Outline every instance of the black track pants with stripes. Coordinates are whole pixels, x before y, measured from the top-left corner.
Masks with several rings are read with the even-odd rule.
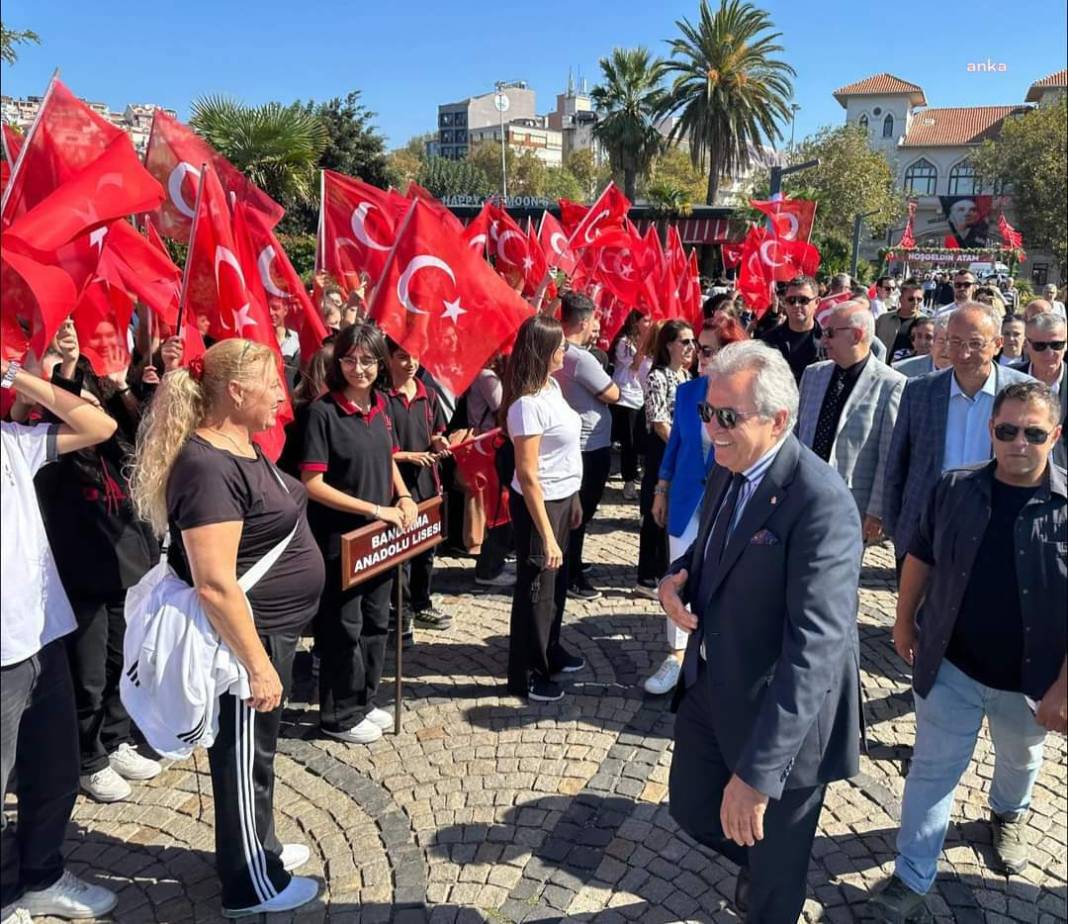
[[[274,760],[282,712],[282,706],[269,713],[257,713],[235,696],[226,693],[220,700],[218,736],[208,752],[214,796],[216,866],[222,888],[222,906],[229,909],[247,908],[269,900],[289,885],[290,876],[283,868],[279,855],[281,847],[273,831]],[[297,635],[269,635],[260,637],[283,686],[283,699],[289,688]]]

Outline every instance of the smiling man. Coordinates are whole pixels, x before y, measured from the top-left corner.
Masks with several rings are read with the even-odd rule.
[[[799,397],[790,369],[778,352],[759,342],[745,341],[726,346],[709,365],[706,399],[698,408],[714,450],[716,464],[708,478],[697,539],[660,582],[659,597],[667,616],[690,635],[676,696],[675,748],[670,775],[670,814],[689,835],[741,866],[734,896],[738,912],[752,921],[796,921],[804,903],[808,862],[827,783],[857,773],[861,722],[858,683],[857,590],[862,549],[860,519],[853,499],[840,476],[792,435]]]

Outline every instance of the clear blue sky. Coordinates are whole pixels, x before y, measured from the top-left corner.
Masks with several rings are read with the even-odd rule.
[[[32,28],[42,36],[42,47],[22,47],[18,64],[0,71],[5,95],[40,94],[55,66],[75,93],[119,107],[128,102],[151,102],[173,108],[184,118],[193,98],[218,91],[252,103],[328,98],[358,88],[392,147],[435,127],[436,105],[490,89],[495,80],[523,79],[538,92],[538,111],[549,111],[565,85],[569,66],[595,83],[598,59],[616,46],[645,45],[662,55],[678,17],[696,17],[697,0],[623,0],[518,2],[381,0],[240,3],[235,0],[184,0],[180,3],[121,0],[3,0],[3,18],[8,28]],[[904,0],[884,2],[770,0],[765,3],[783,37],[785,59],[797,69],[798,139],[825,124],[839,124],[844,112],[830,95],[835,88],[883,70],[922,85],[932,106],[1021,103],[1031,82],[1066,66],[1068,23],[1065,4],[1051,0]],[[989,60],[1007,65],[1007,73],[969,74],[967,63]]]

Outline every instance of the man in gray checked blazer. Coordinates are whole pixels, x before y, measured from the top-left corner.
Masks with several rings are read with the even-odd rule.
[[[970,302],[952,312],[947,331],[947,343],[952,367],[909,380],[904,389],[887,460],[883,504],[884,529],[894,542],[899,572],[935,485],[944,471],[985,461],[992,456],[988,424],[995,396],[1004,387],[1015,382],[1030,381],[1031,377],[995,362],[994,357],[1001,346],[1000,317],[991,306]]]
[[[870,310],[860,301],[850,301],[836,307],[824,323],[825,352],[831,360],[809,366],[802,377],[797,435],[802,442],[837,470],[852,493],[862,520],[864,541],[875,541],[882,536],[885,465],[906,377],[873,357],[872,346],[876,324]]]

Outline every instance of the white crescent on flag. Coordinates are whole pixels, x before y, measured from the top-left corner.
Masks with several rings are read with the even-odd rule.
[[[361,202],[353,211],[350,222],[354,236],[365,246],[371,249],[386,252],[390,251],[390,247],[372,239],[366,228],[366,219],[370,210],[377,207],[371,203]]]
[[[201,171],[190,163],[182,161],[173,168],[168,177],[167,186],[170,199],[175,208],[182,214],[190,219],[194,218],[194,209],[184,198],[182,191],[182,184],[186,175],[191,175],[199,181]]]
[[[517,261],[508,256],[507,251],[507,242],[513,238],[523,241],[523,236],[519,233],[513,230],[507,230],[497,238],[496,251],[497,256],[505,262],[512,266],[518,266],[521,261]]]
[[[217,244],[214,262],[214,273],[217,291],[221,289],[220,280],[220,267],[224,264],[229,265],[237,274],[240,281],[241,291],[245,291],[246,285],[241,266],[235,254],[227,248]],[[247,302],[231,313],[233,313],[238,333],[246,326],[251,326],[256,323],[247,316],[251,306]],[[227,330],[234,330],[223,321],[224,313],[220,305],[219,318],[220,325]]]
[[[603,209],[590,221],[585,229],[583,237],[586,244],[592,244],[594,239],[591,234],[596,228],[601,219],[610,216],[610,209]]]
[[[557,231],[552,233],[550,237],[550,245],[555,253],[562,256],[564,253],[564,248],[567,244],[567,239],[563,233]]]
[[[768,254],[769,247],[773,246],[778,250],[778,242],[774,239],[764,241],[759,247],[760,256],[764,263],[771,267],[778,267],[786,264],[782,261],[774,261]]]
[[[271,267],[275,257],[275,251],[272,245],[267,245],[260,253],[257,263],[259,272],[263,286],[268,293],[276,297],[284,299],[289,298],[288,294],[280,289],[274,282],[271,275]]]
[[[398,299],[408,312],[420,315],[426,315],[430,313],[415,306],[410,297],[410,283],[415,274],[421,269],[434,268],[441,270],[448,275],[451,281],[455,284],[456,278],[451,266],[439,258],[425,253],[412,258],[398,280],[396,288]],[[467,311],[460,304],[459,298],[450,301],[443,298],[444,309],[442,316],[454,322]]]

